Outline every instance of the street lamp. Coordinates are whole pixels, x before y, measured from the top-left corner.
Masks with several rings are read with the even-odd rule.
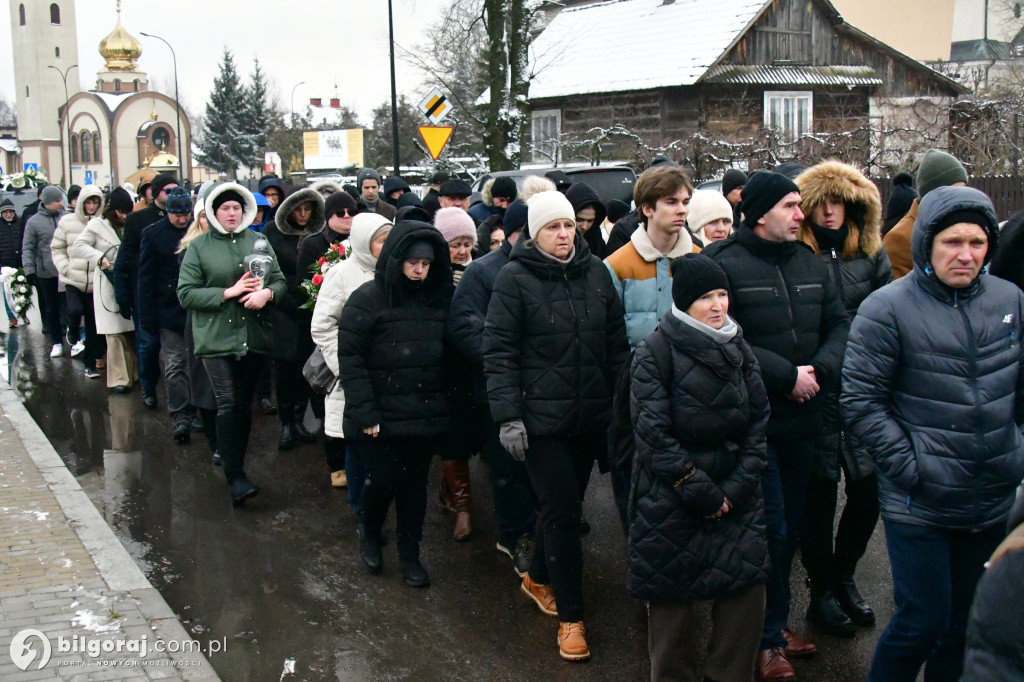
[[[55,70],[61,77],[64,85],[65,95],[65,107],[64,114],[66,121],[68,152],[67,158],[68,166],[68,187],[73,183],[72,170],[71,137],[70,121],[69,100],[67,86],[67,78],[71,69],[79,67],[75,64],[70,66],[63,72],[57,67],[49,64],[48,68]]]
[[[294,96],[296,89],[300,86],[305,84],[304,81],[295,84],[291,92],[291,109],[292,127],[294,128],[296,124],[295,118],[294,105]]]
[[[396,85],[395,55],[394,42],[394,34],[392,0],[388,0],[390,52],[391,86],[392,112],[392,132],[393,154],[394,175],[400,178],[400,170],[399,163],[400,159]]]
[[[140,31],[141,35],[162,41],[170,50],[172,54],[174,73],[175,95],[175,101],[177,124],[177,139],[179,170],[179,182],[184,182],[186,178],[184,177],[183,166],[182,143],[180,125],[181,120],[178,90],[178,75],[176,63],[176,54],[169,42],[161,37]]]

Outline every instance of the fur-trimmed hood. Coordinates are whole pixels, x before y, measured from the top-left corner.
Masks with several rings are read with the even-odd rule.
[[[801,193],[801,210],[805,215],[798,238],[814,248],[816,244],[811,228],[811,210],[831,195],[840,198],[846,206],[847,222],[857,226],[859,233],[858,249],[866,255],[873,256],[881,249],[882,206],[879,191],[873,182],[854,166],[835,160],[828,160],[807,169],[795,179]],[[844,249],[844,258],[851,257]]]
[[[321,180],[312,184],[309,188],[318,192],[325,199],[332,194],[343,191],[342,187],[337,183],[330,180]]]
[[[249,227],[255,218],[257,210],[255,198],[249,189],[237,183],[231,182],[217,183],[210,191],[202,203],[210,227],[223,234],[231,233],[219,223],[213,209],[213,203],[216,198],[229,190],[237,193],[243,197],[245,201],[239,232]],[[194,215],[198,214],[194,207]]]
[[[283,200],[275,215],[275,223],[277,228],[282,234],[303,236],[319,232],[326,224],[326,214],[324,197],[320,192],[312,188],[303,188],[294,191]],[[311,217],[304,230],[298,230],[288,222],[288,218],[294,209],[304,202],[310,202],[313,206]]]

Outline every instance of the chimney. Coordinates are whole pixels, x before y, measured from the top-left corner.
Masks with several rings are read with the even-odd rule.
[[[341,109],[340,98],[331,98],[330,101],[330,108],[335,109]]]
[[[313,106],[318,107],[322,106],[322,99],[320,98],[310,98],[309,103],[310,101],[310,106]]]

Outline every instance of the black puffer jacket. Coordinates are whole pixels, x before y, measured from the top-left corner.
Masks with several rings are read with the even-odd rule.
[[[153,202],[144,208],[130,213],[126,219],[121,243],[113,270],[113,283],[116,300],[120,311],[131,313],[135,308],[138,283],[138,273],[142,232],[147,227],[156,223],[166,216],[165,210]]]
[[[499,248],[473,261],[465,271],[453,296],[449,318],[447,323],[448,343],[461,360],[468,362],[473,374],[473,398],[475,403],[487,404],[487,389],[483,369],[482,341],[487,311],[496,278],[503,267],[509,262],[513,246],[507,239]]]
[[[165,217],[142,231],[136,300],[141,326],[148,332],[157,335],[162,327],[183,336],[186,322],[186,313],[177,296],[177,289],[180,266],[176,251],[188,228],[178,228],[171,224],[169,217]]]
[[[606,267],[590,253],[585,241],[577,236],[574,255],[565,266],[535,247],[531,240],[519,239],[511,252],[511,262],[498,273],[487,312],[482,349],[491,412],[496,424],[522,419],[529,435],[566,436],[589,434],[608,426],[614,384],[629,353],[622,307]]]
[[[874,183],[853,166],[836,161],[826,161],[807,169],[795,180],[801,190],[801,209],[805,216],[800,228],[799,239],[813,248],[827,266],[832,282],[836,284],[845,310],[852,320],[862,302],[873,292],[892,281],[892,268],[881,240],[882,205],[878,190]],[[840,385],[837,381],[830,391],[824,409],[823,429],[816,443],[815,474],[838,482],[840,478],[840,456],[851,479],[858,479],[873,473],[874,467],[871,456],[846,430],[842,421],[839,406]],[[823,228],[813,224],[811,218],[812,210],[828,198],[840,198],[844,203],[846,223],[838,229]],[[846,252],[852,223],[856,228],[856,252]]]
[[[565,195],[572,205],[576,214],[588,207],[595,209],[595,219],[591,227],[584,235],[591,253],[602,260],[612,253],[607,248],[600,227],[607,215],[607,211],[596,192],[587,183],[575,183],[570,186]]]
[[[758,361],[771,404],[772,417],[768,429],[768,435],[788,438],[804,437],[819,434],[822,424],[822,414],[829,390],[838,383],[849,326],[849,321],[836,288],[820,259],[805,244],[794,242],[778,243],[764,240],[742,223],[736,229],[732,238],[710,244],[703,253],[719,263],[728,275],[731,295],[730,313],[740,325]],[[801,404],[785,397],[795,386],[798,365],[813,365],[821,390],[813,399]]]
[[[742,339],[742,331],[724,345],[674,317],[670,311],[653,334],[638,346],[632,365],[631,410],[636,427],[636,451],[629,508],[629,563],[628,586],[631,596],[642,600],[669,602],[716,599],[768,580],[768,563],[765,510],[760,485],[760,473],[767,465],[765,433],[769,417],[768,400],[753,351]],[[705,518],[718,511],[726,497],[734,507],[719,520]],[[667,382],[661,372],[672,372]]]
[[[320,231],[326,224],[324,199],[320,193],[310,188],[302,188],[294,191],[280,204],[273,223],[267,223],[262,232],[277,256],[281,270],[288,284],[288,292],[271,311],[274,330],[274,343],[271,355],[276,360],[304,363],[312,349],[310,330],[312,311],[299,308],[308,300],[300,286],[302,281],[309,278],[309,274],[298,272],[298,253],[299,243],[305,236]],[[314,207],[308,223],[300,228],[289,221],[289,215],[303,202],[310,202]]]
[[[914,267],[911,274],[872,294],[861,306],[853,324],[843,368],[842,412],[849,429],[871,452],[878,470],[881,514],[888,521],[975,532],[1004,522],[1012,504],[1014,490],[1024,476],[1024,438],[1019,427],[1024,421],[1024,370],[1021,339],[1024,332],[1024,294],[1011,283],[982,274],[967,289],[952,289],[941,283],[931,269],[930,255],[935,226],[949,213],[965,208],[984,212],[990,223],[990,249],[994,249],[998,228],[990,200],[981,192],[967,187],[944,187],[931,191],[922,202],[912,237]]]
[[[0,218],[0,267],[22,268],[22,247],[24,232],[15,214],[14,220],[9,223]],[[2,205],[13,211],[13,203],[5,199]]]
[[[445,327],[453,288],[448,246],[439,232],[430,224],[412,221],[398,223],[389,235],[377,262],[374,279],[356,290],[342,309],[338,330],[340,379],[345,396],[343,427],[345,438],[366,439],[363,429],[379,424],[382,438],[440,436],[449,428],[450,416],[445,369]],[[430,241],[436,253],[423,284],[414,283],[402,274],[403,259],[412,243],[421,240]]]

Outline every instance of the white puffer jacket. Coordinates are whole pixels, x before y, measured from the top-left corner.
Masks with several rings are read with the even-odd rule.
[[[353,219],[349,241],[350,251],[346,259],[326,272],[314,309],[311,326],[312,339],[323,352],[327,364],[337,377],[339,373],[338,344],[338,324],[342,310],[350,295],[363,284],[373,279],[377,259],[371,254],[370,245],[378,230],[391,228],[392,223],[382,216],[374,213],[361,213]],[[327,436],[343,438],[343,419],[345,400],[339,381],[325,401],[324,429]]]
[[[87,294],[93,291],[90,263],[86,259],[74,257],[70,254],[71,247],[82,232],[91,218],[100,216],[103,206],[103,198],[102,191],[94,185],[88,185],[82,188],[74,212],[61,218],[55,230],[51,246],[51,257],[58,272],[60,281],[66,286],[70,285]],[[85,203],[88,198],[98,198],[100,204],[93,216],[86,216],[84,212]]]
[[[120,241],[117,233],[106,218],[98,217],[89,221],[86,227],[76,239],[69,250],[71,257],[84,259],[89,263],[90,275],[94,291],[94,308],[97,333],[106,335],[134,331],[133,321],[120,315],[112,284],[100,268],[101,259],[106,258],[110,267],[115,262]]]

